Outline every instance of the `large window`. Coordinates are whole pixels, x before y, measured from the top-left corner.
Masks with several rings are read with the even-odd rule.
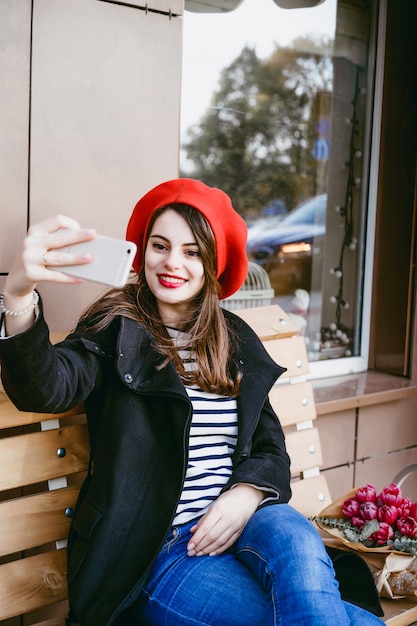
[[[248,254],[250,260],[265,271],[273,292],[271,299],[292,315],[306,341],[313,372],[317,375],[366,370],[366,342],[363,338],[366,274],[365,270],[367,221],[372,210],[368,188],[371,160],[376,18],[367,0],[326,0],[316,7],[303,9],[281,9],[273,1],[245,0],[235,10],[225,14],[205,14],[186,12],[184,18],[184,67],[183,76],[181,173],[225,190],[249,225]]]

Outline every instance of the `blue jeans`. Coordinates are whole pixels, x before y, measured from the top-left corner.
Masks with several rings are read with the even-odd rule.
[[[235,545],[228,552],[215,556],[191,557],[187,555],[186,547],[191,535],[189,531],[194,522],[173,528],[155,562],[143,591],[133,607],[134,613],[142,624],[157,626],[360,626],[384,625],[382,621],[373,614],[341,600],[331,561],[313,524],[287,504],[278,504],[259,509],[250,520]]]

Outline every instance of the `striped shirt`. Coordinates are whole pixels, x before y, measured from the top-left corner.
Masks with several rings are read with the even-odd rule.
[[[196,386],[185,386],[186,390],[193,407],[193,413],[189,437],[189,457],[184,485],[173,523],[175,525],[183,524],[204,514],[212,503],[218,496],[232,473],[232,455],[236,447],[238,427],[237,406],[237,399],[204,391]],[[189,372],[196,365],[192,352],[186,347],[187,337],[184,333],[168,328],[169,333],[176,343],[184,348],[179,352],[186,368]]]

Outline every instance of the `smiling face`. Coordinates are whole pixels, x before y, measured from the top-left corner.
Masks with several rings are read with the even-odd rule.
[[[173,325],[184,320],[189,309],[189,303],[201,290],[205,281],[205,273],[200,251],[194,234],[186,220],[173,209],[167,209],[157,217],[152,227],[146,246],[144,261],[145,276],[149,287],[156,299],[162,320],[167,325]]]

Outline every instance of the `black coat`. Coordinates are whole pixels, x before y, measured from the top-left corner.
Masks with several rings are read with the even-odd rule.
[[[70,535],[68,579],[71,604],[82,626],[106,626],[111,624],[138,594],[151,564],[158,552],[171,525],[182,489],[188,459],[188,435],[192,413],[192,407],[179,376],[171,363],[158,371],[155,366],[162,359],[153,348],[151,335],[139,324],[126,318],[117,318],[108,329],[96,334],[88,333],[79,328],[64,341],[54,347],[49,343],[47,327],[41,315],[29,332],[0,340],[0,353],[3,383],[10,398],[20,410],[58,413],[84,402],[88,419],[93,461],[93,472],[82,491],[73,521]],[[290,472],[282,428],[268,401],[268,391],[284,370],[272,360],[251,328],[234,314],[224,313],[241,338],[237,366],[244,375],[238,401],[238,441],[233,457],[233,471],[225,490],[237,483],[250,483],[277,495],[268,503],[287,502],[290,497]]]

